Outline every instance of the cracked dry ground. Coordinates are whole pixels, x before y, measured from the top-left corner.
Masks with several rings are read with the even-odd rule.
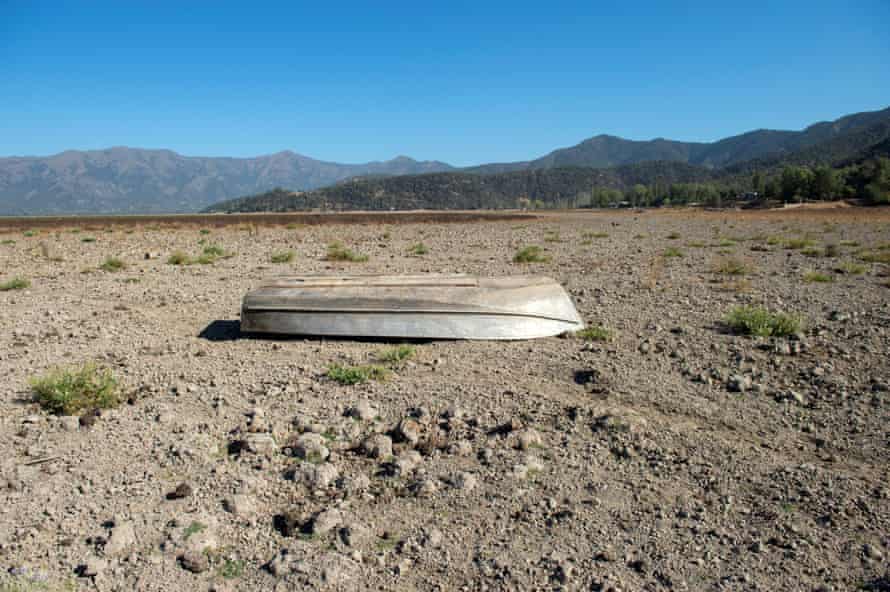
[[[890,463],[890,313],[886,255],[890,241],[890,210],[557,213],[522,222],[243,227],[117,227],[0,232],[0,282],[20,275],[31,287],[0,292],[0,552],[2,590],[283,590],[310,589],[824,590],[890,590]],[[370,364],[388,344],[314,339],[260,339],[238,336],[237,317],[242,295],[270,273],[342,272],[374,273],[460,272],[493,275],[540,272],[565,285],[585,320],[612,332],[607,342],[562,337],[520,342],[424,342],[384,380],[343,387],[326,376],[330,364]],[[112,368],[130,401],[84,421],[48,414],[33,403],[28,381],[51,368],[88,361]],[[806,317],[804,333],[779,340],[732,335],[721,322],[739,304],[760,304]],[[194,256],[211,243],[233,256],[205,265],[170,266],[166,258],[178,249]],[[325,262],[326,245],[337,240],[370,257],[366,264]],[[550,262],[522,265],[511,262],[519,247],[544,246]],[[746,275],[730,276],[715,270],[731,258],[748,267]],[[108,255],[127,263],[118,273],[97,270]],[[271,265],[271,254],[290,249],[297,255],[290,264]],[[832,282],[805,282],[810,271],[822,271]],[[420,241],[429,249],[422,257],[408,253]]]

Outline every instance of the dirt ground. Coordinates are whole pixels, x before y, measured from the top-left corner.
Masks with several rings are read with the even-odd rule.
[[[18,276],[31,286],[0,293],[0,533],[0,590],[516,590],[890,590],[890,291],[886,253],[890,252],[890,210],[839,210],[747,212],[561,212],[526,221],[408,224],[280,226],[52,228],[0,231],[0,284]],[[348,340],[248,338],[236,326],[242,295],[269,275],[304,272],[546,274],[563,283],[585,320],[610,331],[605,342],[563,337],[518,342],[423,342],[383,380],[341,386],[326,375],[331,364],[372,364],[390,344]],[[53,368],[93,361],[114,371],[126,400],[119,407],[79,418],[51,415],[35,404],[28,380]],[[805,317],[804,331],[787,338],[752,338],[728,332],[723,320],[734,305],[756,304]],[[175,250],[197,257],[208,244],[221,247],[227,255],[205,265],[168,265]],[[370,258],[364,263],[324,261],[326,245],[337,240]],[[513,253],[528,245],[542,245],[550,262],[513,264]],[[98,269],[109,255],[126,262],[119,272]],[[291,263],[271,264],[272,253],[295,252]],[[418,242],[429,248],[422,257],[409,253]],[[741,276],[717,271],[745,267]]]

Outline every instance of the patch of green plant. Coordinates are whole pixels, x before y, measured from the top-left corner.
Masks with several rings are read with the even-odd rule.
[[[868,268],[864,265],[858,264],[851,262],[844,262],[835,269],[838,273],[853,275],[858,275],[862,274],[866,272]]]
[[[212,232],[208,229],[200,229],[199,233],[202,235],[208,235]]]
[[[355,252],[348,248],[340,241],[336,241],[328,245],[325,259],[331,261],[364,262],[368,261],[368,256],[366,255]]]
[[[890,251],[879,252],[875,251],[864,250],[857,253],[857,258],[863,262],[872,263],[877,263],[890,264]]]
[[[29,280],[21,277],[15,277],[5,282],[0,283],[0,291],[8,291],[26,289],[31,285]]]
[[[327,377],[342,385],[353,385],[363,383],[369,380],[384,380],[390,372],[382,366],[376,365],[346,366],[334,364],[328,367]]]
[[[613,335],[611,330],[599,325],[592,325],[574,333],[574,335],[586,341],[610,341]]]
[[[37,235],[36,231],[32,230],[27,230],[23,232],[23,236],[27,238],[33,237]]]
[[[514,255],[513,260],[514,263],[544,263],[550,261],[550,257],[545,254],[542,248],[536,245],[531,245],[521,249]]]
[[[602,231],[597,231],[595,232],[586,232],[582,234],[583,238],[590,239],[596,239],[609,238],[609,233]]]
[[[706,242],[700,241],[690,241],[686,243],[686,246],[692,248],[702,248],[707,246]]]
[[[298,225],[293,223],[288,223],[285,228],[288,230],[296,230],[298,227]]]
[[[192,521],[189,525],[183,532],[183,540],[188,540],[190,537],[203,531],[208,527],[204,524],[197,521]]]
[[[731,247],[736,246],[738,241],[732,239],[726,238],[721,238],[714,246],[721,247]]]
[[[821,272],[815,271],[809,271],[803,275],[803,280],[808,283],[830,283],[834,281],[834,277],[832,275]]]
[[[421,242],[411,246],[409,250],[409,254],[416,256],[421,256],[425,255],[429,253],[429,248]]]
[[[416,347],[405,344],[381,350],[377,355],[377,358],[380,362],[390,364],[397,364],[413,357],[416,353]]]
[[[671,232],[671,233],[667,235],[667,238],[671,240],[676,240],[681,238],[682,236],[680,233],[676,232]]]
[[[170,255],[167,261],[168,264],[173,265],[187,265],[191,263],[191,258],[185,253],[181,251],[176,251]]]
[[[796,238],[792,239],[788,239],[783,242],[783,248],[790,250],[796,250],[807,249],[808,247],[812,247],[816,244],[813,240],[804,238]]]
[[[208,257],[217,258],[224,257],[226,254],[225,250],[221,247],[217,245],[208,245],[203,248],[202,254]]]
[[[859,247],[860,245],[861,244],[857,241],[853,240],[843,240],[839,242],[840,246],[847,247]]]
[[[798,334],[803,328],[803,320],[800,316],[779,312],[774,313],[763,307],[753,306],[739,306],[732,309],[726,317],[725,322],[735,333],[763,337],[775,336],[777,337]]]
[[[664,251],[663,256],[667,258],[679,258],[684,256],[682,252],[679,248],[673,247],[669,247]]]
[[[817,247],[809,247],[801,250],[801,254],[808,257],[820,257],[824,256],[824,251]]]
[[[30,386],[36,401],[46,411],[60,415],[71,415],[90,409],[103,409],[117,406],[120,401],[118,394],[118,383],[110,369],[100,367],[93,363],[87,363],[78,367],[53,369],[43,376],[30,379]]]
[[[825,246],[825,247],[821,255],[828,258],[833,258],[840,255],[840,249],[838,245],[833,243]]]
[[[544,242],[561,242],[560,236],[559,232],[555,231],[546,231],[544,235]]]
[[[751,266],[744,261],[734,257],[725,257],[717,261],[713,266],[714,272],[726,275],[740,276],[748,274],[752,272]]]
[[[96,242],[96,237],[86,236],[81,238],[81,242],[86,243],[92,243]]]
[[[0,244],[7,245],[13,245],[17,242],[15,240],[11,239],[5,239],[1,241],[0,240]]]
[[[114,257],[109,257],[99,266],[103,271],[110,272],[115,272],[123,270],[127,267],[126,263],[122,260],[118,258]]]
[[[775,236],[771,236],[766,239],[767,244],[773,246],[775,246],[780,245],[784,243],[784,238]]]
[[[218,574],[225,579],[234,579],[239,577],[243,574],[246,564],[245,560],[235,560],[225,559],[223,563],[218,570]]]
[[[289,250],[283,252],[273,253],[270,258],[271,263],[276,264],[281,264],[290,263],[294,260],[296,255],[293,250]]]

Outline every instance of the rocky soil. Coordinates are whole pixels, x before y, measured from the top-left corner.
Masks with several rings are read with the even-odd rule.
[[[0,283],[18,275],[30,281],[29,288],[0,292],[0,564],[0,590],[494,590],[890,590],[890,309],[887,264],[858,262],[855,253],[889,246],[890,211],[859,212],[581,213],[548,215],[530,222],[289,227],[164,228],[0,231]],[[272,273],[341,272],[547,273],[565,285],[586,321],[611,331],[606,342],[564,337],[521,342],[424,342],[384,380],[342,386],[326,376],[330,364],[371,364],[389,344],[343,340],[248,338],[237,333],[238,310],[243,293]],[[126,399],[118,408],[71,417],[50,415],[34,403],[28,380],[53,368],[91,361],[114,370]],[[723,324],[727,311],[739,304],[759,304],[806,317],[804,331],[778,340],[734,335]],[[170,266],[166,258],[177,249],[196,256],[210,243],[233,255],[207,265]],[[337,240],[370,257],[366,263],[325,262],[325,245]],[[545,246],[550,262],[520,265],[511,261],[519,247]],[[828,257],[789,246],[794,238],[810,240],[813,248],[836,245]],[[729,258],[747,265],[746,276],[716,271]],[[107,256],[117,256],[128,265],[117,273],[97,269]],[[292,263],[270,264],[273,252],[295,251]],[[832,282],[804,282],[809,271],[823,271]],[[408,253],[420,241],[429,249],[422,257]]]

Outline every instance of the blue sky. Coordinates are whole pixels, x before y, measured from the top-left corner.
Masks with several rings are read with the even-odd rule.
[[[121,145],[172,149],[187,155],[251,156],[289,149],[319,159],[352,162],[386,159],[401,154],[460,165],[531,158],[602,132],[637,139],[711,140],[760,127],[797,129],[813,122],[890,106],[890,4],[887,0],[734,2],[450,2],[268,3],[95,1],[53,2],[0,0],[0,155],[47,155],[67,149],[90,149]]]

